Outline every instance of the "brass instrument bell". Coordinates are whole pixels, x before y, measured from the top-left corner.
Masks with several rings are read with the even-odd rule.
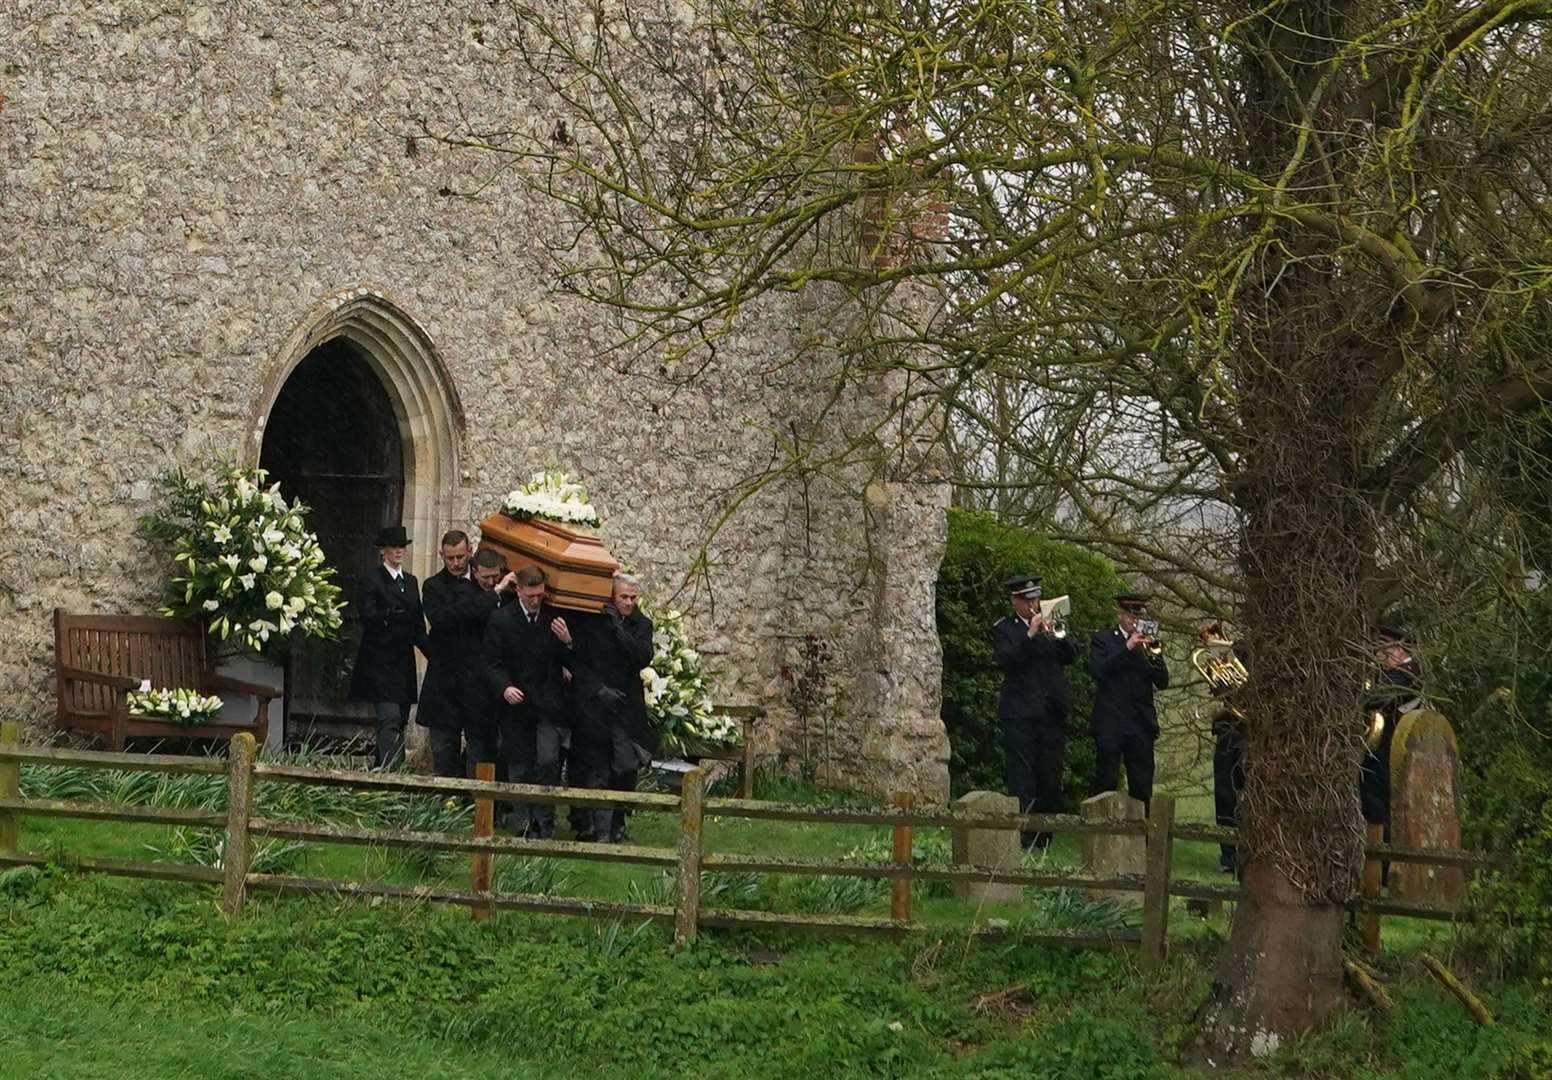
[[[1383,740],[1387,721],[1383,710],[1375,709],[1368,713],[1368,726],[1365,737],[1366,746],[1371,750],[1376,750]]]
[[[1145,618],[1137,620],[1136,629],[1145,639],[1143,647],[1149,658],[1156,658],[1162,655],[1163,646],[1158,637],[1159,627],[1159,622],[1154,619]]]
[[[1059,639],[1066,637],[1067,620],[1070,615],[1071,604],[1069,596],[1063,595],[1047,599],[1040,599],[1039,604],[1039,615],[1050,625],[1053,636]]]
[[[1234,651],[1234,642],[1224,635],[1221,623],[1214,623],[1200,632],[1201,645],[1191,653],[1191,663],[1209,686],[1215,697],[1225,697],[1247,684],[1249,680],[1249,672]]]

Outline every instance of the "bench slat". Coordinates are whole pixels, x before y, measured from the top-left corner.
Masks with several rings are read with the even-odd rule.
[[[59,728],[89,731],[102,735],[112,747],[120,744],[125,735],[229,738],[238,731],[252,731],[262,739],[267,723],[237,720],[187,728],[154,719],[124,719],[122,688],[72,676],[71,669],[150,683],[153,687],[172,689],[186,687],[206,694],[213,689],[204,628],[195,621],[143,616],[75,614],[55,608],[55,627],[57,710],[56,724]]]

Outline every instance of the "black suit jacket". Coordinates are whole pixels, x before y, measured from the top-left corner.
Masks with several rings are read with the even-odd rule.
[[[584,617],[573,626],[576,643],[571,661],[577,732],[587,738],[604,739],[618,726],[638,745],[655,750],[657,740],[647,717],[641,670],[651,662],[653,651],[653,623],[638,609],[626,618],[608,611]]]
[[[499,607],[489,618],[481,649],[482,663],[487,685],[496,698],[497,713],[510,719],[544,720],[563,725],[567,719],[566,689],[562,673],[571,651],[556,638],[549,626],[555,617],[566,617],[569,623],[575,620],[575,613],[559,611],[547,603],[541,604],[536,620],[531,625],[519,601]],[[507,686],[515,686],[523,692],[525,700],[520,706],[510,706],[500,699]]]
[[[1385,715],[1385,724],[1379,745],[1369,750],[1369,755],[1376,757],[1386,764],[1387,776],[1391,745],[1399,720],[1407,712],[1421,706],[1421,672],[1415,660],[1409,659],[1405,664],[1383,670],[1365,700],[1363,709],[1365,718],[1376,709]]]
[[[418,647],[425,651],[425,633],[421,602],[416,579],[406,571],[397,583],[383,565],[379,565],[359,578],[355,601],[362,631],[362,637],[352,674],[348,697],[350,701],[413,703],[417,701],[414,650]]]
[[[1004,720],[1030,720],[1059,725],[1064,724],[1070,708],[1069,688],[1063,667],[1076,661],[1076,650],[1072,640],[1041,633],[1031,638],[1027,633],[1026,624],[1012,614],[998,621],[992,628],[994,656],[1004,675],[999,703],[999,716]]]
[[[417,720],[423,726],[460,729],[477,724],[482,714],[489,714],[489,685],[480,667],[480,654],[487,624],[498,605],[498,593],[484,590],[470,577],[455,578],[444,569],[428,579],[423,588],[423,608],[430,627],[428,637],[429,651]]]
[[[1153,696],[1155,690],[1168,688],[1169,678],[1167,667],[1162,657],[1150,658],[1141,646],[1132,650],[1126,649],[1126,635],[1117,625],[1096,632],[1091,642],[1088,666],[1096,684],[1096,696],[1091,718],[1091,728],[1097,738],[1116,737],[1132,731],[1140,731],[1152,738],[1157,738],[1159,728]]]

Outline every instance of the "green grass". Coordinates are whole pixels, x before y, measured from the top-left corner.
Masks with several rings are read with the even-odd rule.
[[[1210,950],[1183,945],[1155,981],[1144,981],[1126,954],[1054,950],[1016,938],[977,943],[953,931],[900,943],[707,932],[691,951],[675,954],[658,927],[508,914],[477,923],[463,911],[415,904],[257,898],[239,921],[221,917],[213,889],[80,876],[55,868],[0,874],[0,1077],[102,1078],[424,1076],[840,1077],[867,1076],[1145,1080],[1190,1075],[1173,1064],[1210,980]],[[1480,1029],[1445,991],[1405,968],[1391,982],[1399,1010],[1387,1023],[1356,1009],[1320,1038],[1305,1040],[1242,1076],[1475,1078],[1495,1076],[1504,1063],[1552,1035],[1544,1003],[1515,986],[1478,985],[1501,1024]]]
[[[1022,902],[977,907],[954,900],[944,885],[917,883],[914,916],[932,929],[906,942],[810,939],[791,935],[707,932],[691,951],[676,955],[660,926],[510,914],[476,924],[466,911],[408,903],[255,897],[240,921],[223,920],[210,887],[114,880],[52,868],[0,871],[0,1077],[462,1077],[467,1076],[1032,1077],[1125,1079],[1185,1076],[1174,1064],[1210,982],[1213,952],[1227,929],[1222,911],[1200,919],[1174,903],[1169,967],[1145,983],[1129,954],[1051,950],[1020,936],[1043,927],[1135,925],[1135,912],[1094,904],[1073,891],[1026,890]],[[1475,984],[1501,1023],[1481,1030],[1449,995],[1421,974],[1413,953],[1451,946],[1447,925],[1387,918],[1383,959],[1399,1009],[1385,1022],[1355,1008],[1327,1032],[1238,1075],[1265,1076],[1514,1080],[1552,1076],[1552,1033],[1545,1000],[1515,985]],[[706,905],[807,912],[887,913],[887,882],[793,876],[712,873],[703,884]],[[335,820],[378,827],[468,830],[470,811],[429,799],[264,785],[265,816]],[[812,858],[888,859],[889,831],[877,827],[715,819],[706,824],[706,850]],[[31,818],[22,823],[23,848],[51,854],[208,858],[196,830]],[[673,879],[655,868],[500,857],[496,878],[505,890],[667,902]],[[272,852],[285,872],[353,879],[466,885],[467,860],[411,858],[398,851],[311,843]],[[69,790],[81,777],[23,768],[29,795],[221,806],[220,781],[161,785],[112,777],[106,790]],[[876,805],[874,800],[762,777],[761,797],[833,805]],[[1215,845],[1176,843],[1175,876],[1217,881]],[[641,812],[630,823],[638,843],[672,848],[677,836],[673,816]],[[1078,868],[1075,837],[1061,837],[1029,866]],[[917,856],[946,861],[947,837],[938,830],[917,830]],[[972,941],[964,930],[993,918],[1010,923],[1006,936]],[[1203,819],[1211,807],[1192,804],[1183,815]]]

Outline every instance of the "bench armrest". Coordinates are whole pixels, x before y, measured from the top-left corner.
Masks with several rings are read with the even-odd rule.
[[[248,682],[212,672],[205,675],[205,682],[208,689],[250,694],[261,698],[272,699],[281,695],[281,689],[267,685]]]
[[[68,679],[95,683],[123,690],[136,690],[141,686],[141,680],[133,677],[99,672],[63,665],[57,665],[56,670],[61,677]]]

